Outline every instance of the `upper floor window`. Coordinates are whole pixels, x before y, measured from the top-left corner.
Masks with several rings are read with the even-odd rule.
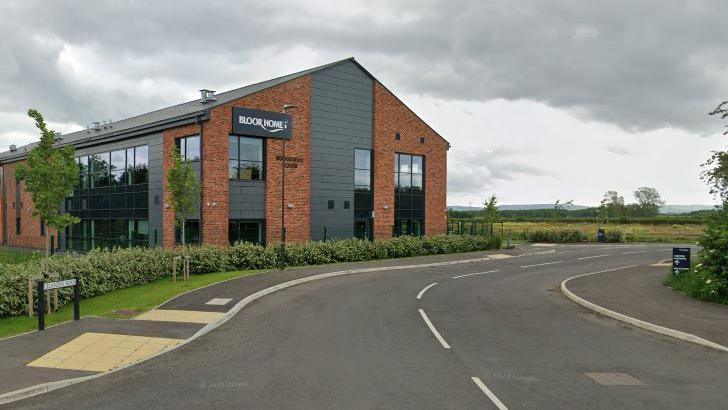
[[[189,161],[200,161],[200,138],[199,134],[194,136],[191,136],[179,138],[175,140],[175,144],[179,150],[182,160]]]
[[[94,154],[77,158],[79,170],[79,188],[91,188],[148,183],[148,146],[144,145],[130,148]]]
[[[366,149],[355,149],[354,172],[354,183],[356,191],[371,191],[371,151]]]
[[[229,179],[252,180],[264,180],[263,144],[264,145],[263,139],[257,138],[233,136],[229,136]]]
[[[395,189],[401,191],[408,191],[417,192],[423,189],[423,156],[395,153],[395,170],[394,177]]]

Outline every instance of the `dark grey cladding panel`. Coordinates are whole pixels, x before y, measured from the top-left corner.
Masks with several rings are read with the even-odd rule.
[[[311,240],[323,239],[325,227],[328,237],[353,237],[354,203],[354,148],[372,149],[373,89],[373,80],[353,63],[345,62],[312,74],[311,121]],[[334,200],[334,209],[328,209],[329,200]],[[344,201],[349,201],[350,209],[344,209]]]
[[[229,215],[229,219],[265,219],[265,197],[266,183],[263,181],[250,181],[230,180],[229,193],[230,198]]]
[[[76,156],[83,156],[91,154],[128,148],[141,145],[148,145],[149,149],[149,173],[148,177],[149,185],[149,217],[148,221],[150,246],[154,246],[155,230],[157,231],[157,244],[161,246],[163,225],[162,222],[162,198],[163,184],[162,180],[163,174],[163,140],[161,132],[140,137],[133,138],[76,150]],[[155,202],[155,197],[159,198],[159,202]]]

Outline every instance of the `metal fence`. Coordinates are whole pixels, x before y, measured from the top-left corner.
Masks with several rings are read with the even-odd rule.
[[[498,233],[498,229],[502,230],[503,224],[496,222],[487,222],[483,220],[467,219],[449,219],[447,222],[447,234],[473,235],[492,236]]]

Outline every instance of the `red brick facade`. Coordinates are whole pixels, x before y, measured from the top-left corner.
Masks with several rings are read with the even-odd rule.
[[[4,218],[0,211],[0,226],[4,231],[6,235],[6,240],[5,245],[15,247],[19,247],[39,249],[45,249],[46,245],[47,236],[41,236],[40,218],[33,217],[32,212],[34,208],[33,202],[29,193],[24,190],[24,184],[20,182],[20,200],[16,202],[16,192],[15,171],[16,167],[24,162],[24,161],[3,165],[3,183],[6,195],[5,202],[5,210],[7,213]],[[53,235],[55,238],[55,247],[58,248],[58,238],[56,234],[56,230],[47,228],[46,235]],[[21,220],[20,228],[20,235],[16,234],[16,217],[19,216]],[[2,226],[2,221],[6,221],[7,226]],[[19,214],[17,212],[18,207],[20,210]]]
[[[374,235],[377,240],[392,237],[392,227],[394,223],[394,157],[396,152],[420,155],[425,156],[425,235],[446,234],[446,179],[448,143],[433,130],[388,90],[375,80],[374,91],[374,133],[373,140],[374,162],[374,204],[375,208]],[[424,144],[419,141],[421,137],[425,137]],[[398,132],[401,140],[395,139]]]
[[[292,104],[298,107],[288,110],[293,118],[293,135],[291,140],[286,142],[286,157],[299,157],[304,160],[293,168],[286,168],[285,202],[293,207],[286,207],[287,242],[306,242],[310,237],[310,101],[311,83],[309,75],[294,80],[227,103],[213,108],[210,113],[210,120],[202,123],[201,133],[202,149],[201,155],[202,175],[201,235],[204,243],[224,245],[228,243],[229,191],[228,166],[228,137],[232,129],[232,107],[237,106],[272,111],[281,111],[284,104]],[[282,140],[268,139],[266,143],[266,243],[272,244],[280,241],[281,221],[281,198],[280,194],[281,162],[277,159],[282,153]],[[170,153],[176,138],[200,133],[200,125],[190,125],[164,131],[164,163],[165,177],[171,162]],[[164,247],[174,245],[174,216],[171,208],[165,208],[163,212],[164,233]],[[169,201],[165,192],[165,204]]]
[[[211,108],[208,120],[163,131],[163,184],[166,188],[166,175],[171,163],[171,152],[178,137],[201,135],[201,239],[203,243],[224,245],[228,243],[228,227],[230,211],[230,185],[228,175],[228,138],[232,130],[232,108],[236,106],[280,112],[285,103],[297,106],[287,111],[293,118],[293,137],[285,143],[285,156],[295,158],[286,169],[285,188],[285,211],[288,242],[304,242],[310,239],[311,213],[311,106],[312,77],[308,74],[287,82]],[[446,233],[446,180],[448,143],[375,79],[374,84],[373,130],[374,178],[374,239],[391,238],[394,221],[394,155],[398,152],[425,156],[425,234],[431,235]],[[281,240],[281,158],[284,140],[270,138],[266,140],[265,167],[265,241],[271,246]],[[20,235],[15,235],[15,193],[14,170],[17,163],[4,164],[6,220],[7,245],[38,248],[44,248],[44,238],[40,236],[39,219],[31,217],[32,200],[23,192],[22,227]],[[165,188],[162,197],[162,246],[171,248],[175,242],[174,216],[168,193]],[[394,137],[398,133],[401,137],[400,141]]]

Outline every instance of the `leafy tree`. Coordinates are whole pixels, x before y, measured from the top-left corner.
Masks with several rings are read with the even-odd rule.
[[[608,224],[609,220],[609,212],[607,207],[603,204],[597,208],[596,213],[596,218],[598,223],[602,225]]]
[[[494,193],[490,198],[483,203],[484,207],[484,213],[485,221],[489,223],[495,222],[498,218],[497,199]]]
[[[702,165],[704,169],[701,174],[701,178],[709,185],[709,192],[720,199],[724,208],[725,208],[728,203],[728,152],[724,151],[713,151],[711,157]]]
[[[34,206],[32,213],[33,217],[39,217],[46,225],[59,231],[72,224],[81,221],[76,217],[61,213],[61,204],[64,199],[72,194],[74,188],[78,182],[78,167],[75,157],[75,149],[71,146],[60,148],[54,148],[56,133],[48,128],[41,113],[34,109],[29,109],[27,115],[35,120],[35,126],[41,131],[40,143],[28,153],[27,163],[18,167],[16,171],[16,179],[23,182],[25,189],[31,196]],[[47,276],[50,253],[50,235],[46,235],[44,271]]]
[[[727,119],[728,117],[728,100],[721,102],[714,110],[709,113],[710,116],[716,115],[720,116],[721,119]],[[723,135],[728,135],[728,125],[727,125],[723,128],[726,128],[726,131],[724,131]]]
[[[610,190],[604,194],[604,196],[601,202],[601,205],[607,213],[607,217],[618,218],[624,216],[625,212],[625,204],[624,197],[619,195],[617,191]]]
[[[637,207],[642,216],[650,217],[658,215],[660,207],[664,205],[665,203],[656,189],[651,187],[641,187],[634,191],[634,196],[637,202]]]
[[[186,243],[186,221],[195,213],[199,210],[200,204],[200,192],[201,192],[199,180],[191,164],[187,161],[182,160],[179,149],[175,148],[171,153],[172,159],[172,166],[167,173],[167,184],[166,188],[169,192],[171,201],[175,216],[175,223],[181,230],[181,238],[183,247]]]

